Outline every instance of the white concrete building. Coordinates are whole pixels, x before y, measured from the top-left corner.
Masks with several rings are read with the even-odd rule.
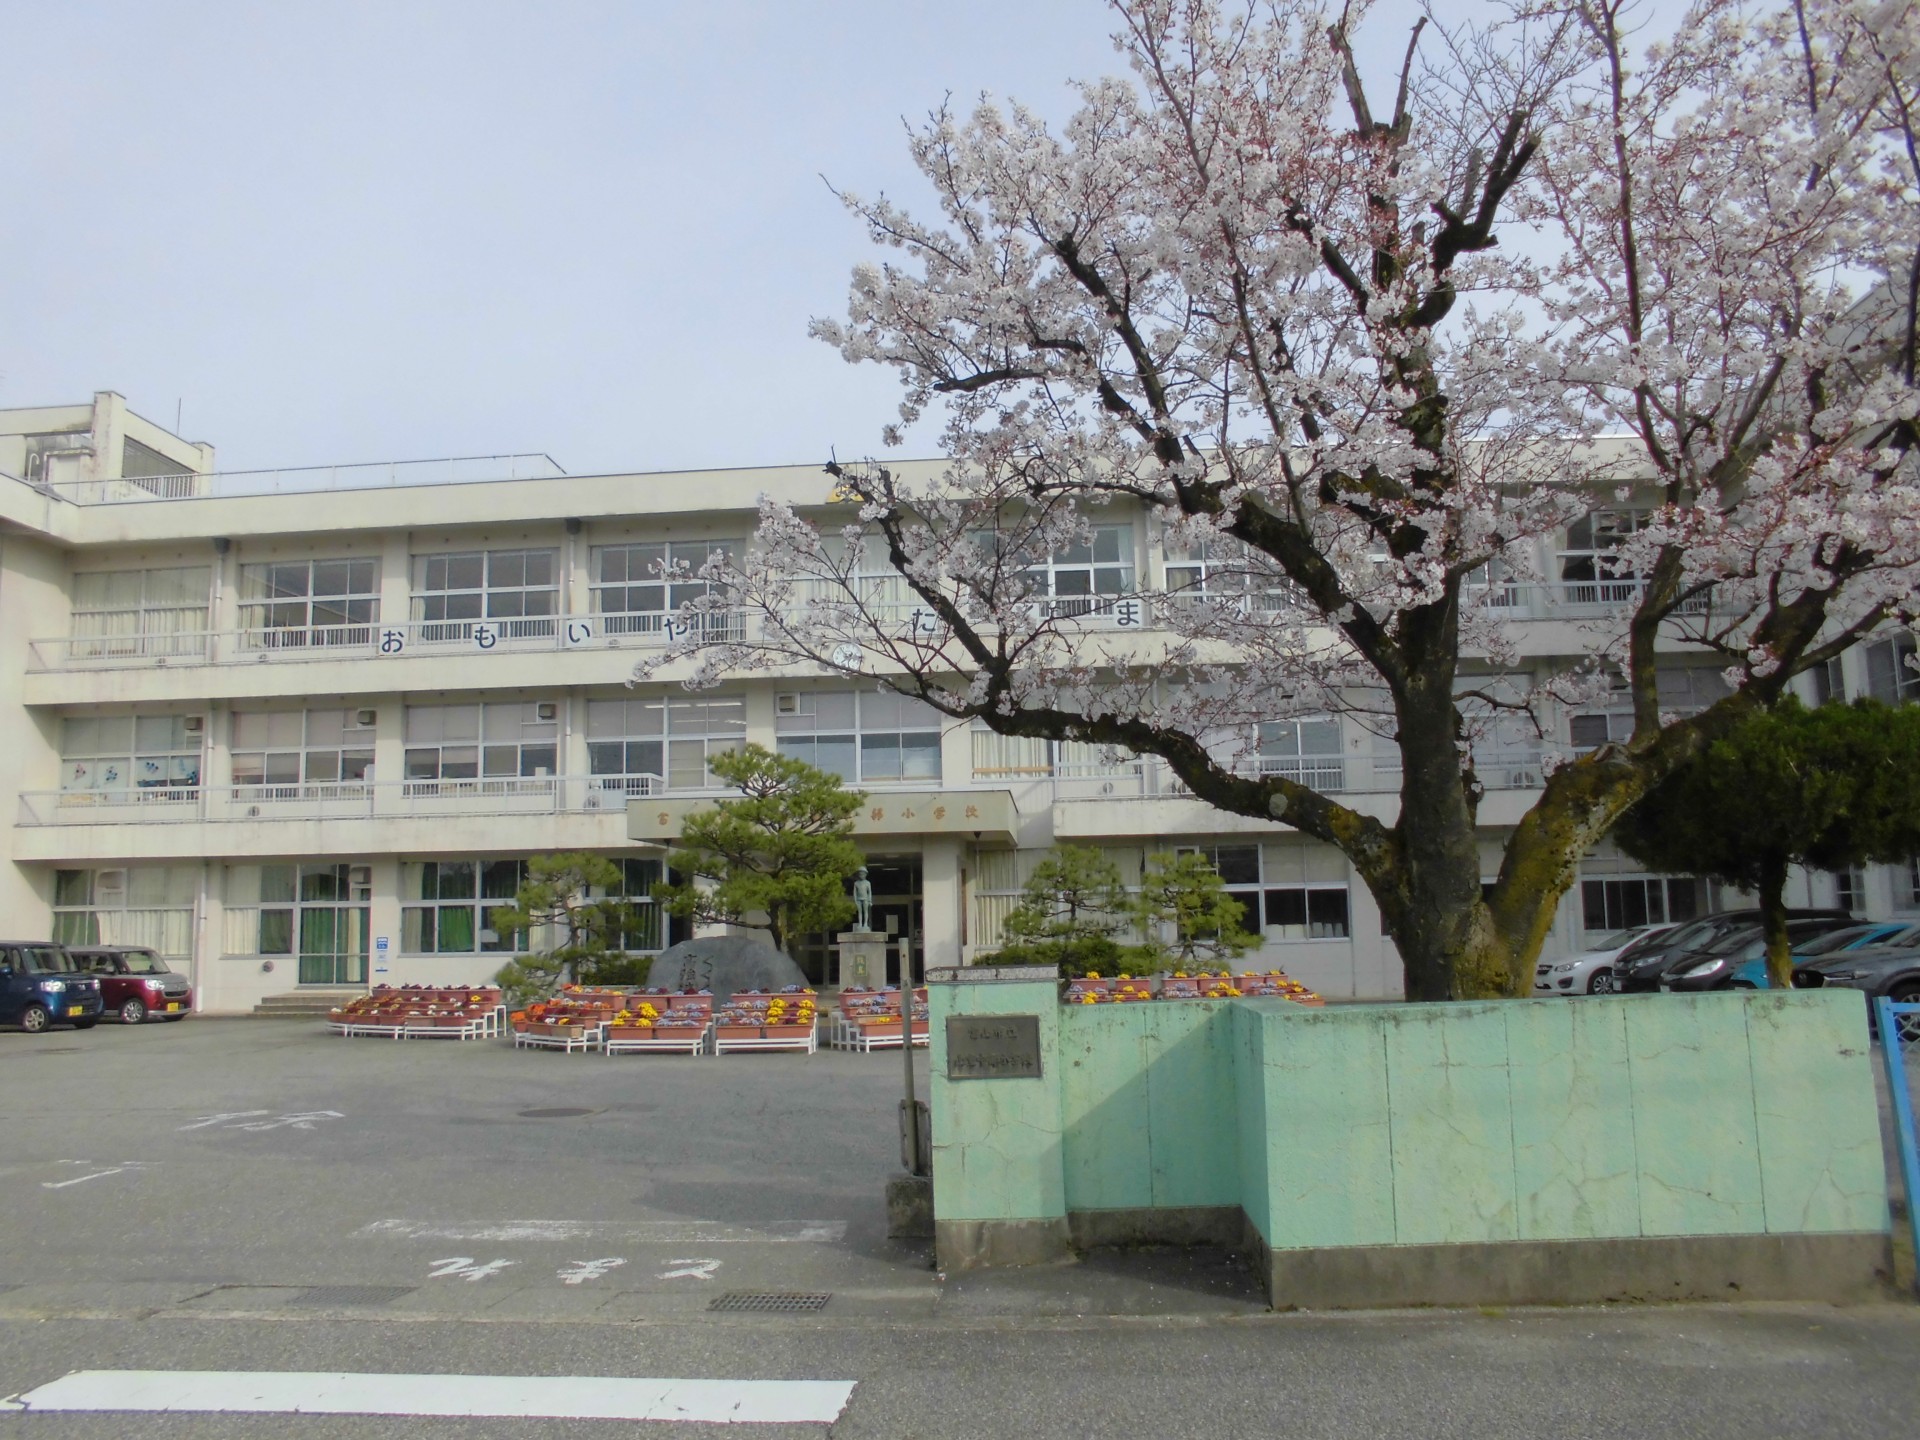
[[[635,658],[660,646],[679,596],[656,567],[747,542],[763,491],[828,513],[829,479],[816,467],[569,477],[544,455],[222,475],[208,446],[181,441],[103,392],[88,405],[0,412],[0,803],[9,804],[0,877],[0,933],[153,945],[193,974],[203,1009],[232,1012],[293,988],[484,980],[507,958],[487,914],[514,893],[527,856],[583,848],[622,859],[637,897],[657,876],[657,851],[634,845],[714,793],[704,759],[714,749],[753,740],[839,771],[871,794],[859,830],[873,863],[877,920],[911,942],[918,963],[953,963],[991,950],[1026,869],[1056,840],[1111,846],[1134,872],[1150,848],[1205,846],[1266,937],[1249,964],[1278,964],[1331,997],[1397,995],[1400,967],[1368,896],[1340,854],[1278,825],[1223,815],[1179,792],[1156,761],[1105,764],[1096,751],[995,737],[835,677],[757,676],[696,696],[669,683],[627,685]],[[1399,781],[1392,747],[1337,717],[1278,719],[1261,736],[1262,761],[1390,815]],[[1580,620],[1633,582],[1596,582],[1593,558],[1633,513],[1621,508],[1574,527],[1542,564],[1552,583],[1511,589],[1535,657],[1578,653]],[[1548,953],[1569,951],[1620,926],[1708,905],[1696,881],[1647,874],[1603,850],[1565,901]],[[1117,513],[1088,556],[1055,556],[1054,568],[1094,593],[1191,562],[1160,553],[1155,528]],[[1516,734],[1481,756],[1489,876],[1502,832],[1535,798],[1540,746]],[[1867,916],[1920,912],[1920,872],[1912,865],[1797,880],[1798,901],[1851,903]],[[1916,683],[1890,641],[1849,654],[1820,685],[1911,698]],[[1677,709],[1719,693],[1714,669],[1676,659],[1661,681]],[[1601,744],[1624,718],[1603,709],[1560,717],[1570,743]]]

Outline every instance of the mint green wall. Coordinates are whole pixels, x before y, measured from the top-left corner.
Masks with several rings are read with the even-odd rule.
[[[1239,1205],[1238,1120],[1232,1078],[1233,1029],[1227,1001],[1194,1001],[1177,1004],[1129,1004],[1064,1007],[1061,1017],[1061,1076],[1066,1205],[1069,1211],[1147,1207]]]
[[[1049,983],[934,986],[935,1207],[938,1219],[1054,1218],[1068,1211],[1239,1205],[1274,1248],[1684,1235],[1883,1231],[1888,1223],[1883,1162],[1862,1007],[1853,992],[1797,991],[1310,1009],[1277,999],[1059,1007]],[[945,1083],[943,1017],[948,1013],[1040,1014],[1045,1079]]]
[[[1883,1231],[1888,1225],[1884,1168],[1862,1006],[1851,991],[1637,996],[1605,1001],[1550,1000],[1425,1006],[1342,1006],[1312,1012],[1280,1001],[1238,1001],[1244,1025],[1262,1030],[1267,1120],[1266,1236],[1274,1248],[1683,1235]]]
[[[1011,1220],[1056,1219],[1066,1214],[1062,1144],[1060,1057],[1060,1005],[1055,981],[1016,983],[937,984],[929,986],[931,1097],[936,1219],[941,1220]],[[1038,1014],[1043,1078],[946,1081],[945,1017],[958,1014]]]

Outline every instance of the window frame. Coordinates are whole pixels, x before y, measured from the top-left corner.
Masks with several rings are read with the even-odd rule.
[[[422,643],[472,641],[476,626],[485,625],[501,640],[550,637],[556,634],[560,609],[560,569],[558,551],[553,547],[526,546],[505,548],[422,553],[411,556],[409,613]],[[452,566],[471,560],[480,564],[476,583],[455,583]],[[527,565],[536,557],[545,563],[547,579],[543,584],[526,582]],[[519,579],[512,579],[512,568],[519,565]],[[435,567],[439,567],[440,581],[435,581]],[[536,607],[531,597],[543,597]]]
[[[775,747],[778,754],[793,756],[839,777],[847,785],[915,785],[939,787],[944,777],[942,751],[946,717],[922,702],[887,692],[860,690],[818,690],[783,693],[776,705],[791,696],[799,707],[795,712],[775,715]],[[852,722],[819,721],[820,700],[852,700]],[[907,706],[918,706],[926,712],[926,723],[906,724],[888,721],[879,708],[890,703],[902,717]],[[822,752],[827,743],[846,751],[855,773],[849,774]],[[901,757],[891,770],[876,768],[871,759],[890,748]],[[908,765],[908,754],[926,757],[919,769]],[[801,724],[811,718],[815,724]]]
[[[448,859],[403,860],[401,870],[401,951],[408,955],[483,954],[523,954],[531,951],[531,932],[523,931],[509,943],[502,943],[498,931],[486,923],[490,912],[511,905],[527,874],[527,861],[521,857],[457,857]],[[447,889],[452,877],[442,871],[463,869],[471,873],[471,887],[456,895]],[[465,916],[454,925],[456,934],[463,928],[469,940],[465,947],[442,944],[448,932],[448,916]],[[512,883],[501,892],[505,880],[500,872],[512,866]],[[408,897],[415,888],[434,893]],[[496,937],[490,942],[484,938],[490,932]]]

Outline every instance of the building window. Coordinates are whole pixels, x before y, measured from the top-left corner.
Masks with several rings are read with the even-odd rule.
[[[1029,567],[1026,573],[1030,594],[1043,599],[1043,612],[1048,618],[1114,613],[1116,602],[1135,591],[1131,526],[1121,525],[1094,526],[1091,545],[1069,545],[1054,553],[1045,564]]]
[[[556,774],[558,725],[556,705],[551,703],[503,702],[480,705],[408,706],[405,721],[407,794],[425,795],[482,789],[506,793],[547,783]],[[521,786],[521,779],[536,783]]]
[[[1211,537],[1195,544],[1168,550],[1165,565],[1165,591],[1171,599],[1199,599],[1217,602],[1244,601],[1244,608],[1265,612],[1291,611],[1307,604],[1301,591],[1268,560],[1228,537]]]
[[[1607,604],[1631,602],[1639,598],[1640,580],[1614,557],[1622,543],[1638,530],[1644,518],[1642,512],[1627,510],[1597,510],[1569,524],[1565,544],[1558,557],[1563,599],[1569,604]]]
[[[554,635],[554,617],[559,610],[554,550],[501,550],[413,557],[413,619],[423,624],[420,638],[425,641],[473,640],[476,625],[482,625],[501,640]]]
[[[1630,739],[1634,728],[1634,721],[1631,712],[1615,710],[1572,715],[1569,720],[1570,740],[1577,754],[1586,754],[1607,744],[1623,744]]]
[[[69,651],[74,658],[157,657],[196,655],[203,650],[208,624],[211,572],[205,565],[75,574],[74,579]]]
[[[1908,863],[1905,874],[1905,892],[1903,909],[1920,909],[1920,856],[1914,856]]]
[[[662,862],[658,860],[626,858],[614,861],[622,871],[622,883],[612,898],[624,899],[632,906],[635,916],[634,927],[620,937],[619,948],[630,953],[652,953],[689,936],[685,934],[669,936],[663,932],[663,917],[652,893],[654,885],[664,879]]]
[[[1865,911],[1867,902],[1865,873],[1861,868],[1853,867],[1832,872],[1835,906],[1853,915]]]
[[[1891,704],[1920,700],[1920,670],[1915,669],[1916,639],[1911,634],[1900,634],[1867,646],[1868,693],[1872,698]]]
[[[636,634],[679,633],[674,618],[682,605],[707,597],[726,593],[721,585],[695,578],[710,561],[731,562],[733,545],[724,541],[690,541],[601,547],[594,552],[594,604],[607,634]],[[695,617],[706,633],[727,628],[734,617],[715,613]]]
[[[405,863],[402,873],[402,950],[409,954],[431,954],[527,951],[530,939],[524,930],[516,937],[502,936],[492,922],[498,910],[512,903],[526,873],[522,860],[456,860]]]
[[[683,699],[662,697],[588,701],[586,723],[590,768],[598,789],[642,795],[664,790],[701,790],[715,788],[720,783],[708,766],[711,755],[742,748],[746,730],[744,698],[705,695]]]
[[[1321,718],[1262,722],[1258,727],[1258,766],[1262,775],[1277,775],[1325,791],[1344,789],[1345,773],[1341,728],[1337,720]]]
[[[1833,702],[1844,702],[1847,698],[1841,657],[1836,656],[1812,668],[1808,673],[1815,705]]]
[[[1625,876],[1582,880],[1583,929],[1590,935],[1633,929],[1649,925],[1690,920],[1698,913],[1698,883],[1692,878],[1645,876]]]
[[[794,757],[853,784],[939,780],[941,714],[923,702],[888,692],[836,692],[804,692],[776,697],[776,731],[779,754]]]
[[[56,870],[54,880],[52,939],[63,945],[113,945],[144,946],[169,959],[188,963],[192,957],[194,909],[198,891],[198,866],[179,865],[94,869]]]
[[[1248,932],[1275,941],[1346,939],[1351,933],[1348,886],[1344,883],[1295,883],[1294,868],[1278,857],[1266,855],[1258,843],[1178,847],[1177,853],[1197,853],[1205,856],[1244,911],[1243,926]],[[1300,856],[1301,862],[1310,862],[1312,857]]]
[[[280,864],[259,867],[258,953],[264,956],[285,955],[297,957],[297,977],[300,984],[363,984],[366,978],[370,908],[370,868],[343,864]]]
[[[245,644],[260,650],[369,644],[378,603],[377,564],[372,558],[274,562],[244,565],[241,570],[240,611]]]
[[[65,792],[149,792],[156,800],[187,799],[197,796],[201,769],[201,739],[198,716],[119,716],[70,717],[63,722],[61,789]]]
[[[359,794],[371,779],[374,760],[374,739],[371,724],[361,724],[361,712],[343,709],[234,713],[232,733],[232,775],[234,786],[248,789],[242,800],[322,798],[343,794]]]

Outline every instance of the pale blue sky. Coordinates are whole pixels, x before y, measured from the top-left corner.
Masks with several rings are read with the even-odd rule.
[[[848,270],[868,246],[819,178],[865,193],[918,194],[899,125],[951,92],[968,100],[984,88],[1063,113],[1065,79],[1120,70],[1097,0],[691,4],[480,0],[0,1],[9,75],[0,92],[0,177],[10,212],[0,240],[0,407],[72,401],[115,388],[148,418],[217,444],[222,469],[545,450],[573,473],[806,462],[873,451],[897,401],[889,373],[850,366],[805,334],[810,316],[841,313]]]

